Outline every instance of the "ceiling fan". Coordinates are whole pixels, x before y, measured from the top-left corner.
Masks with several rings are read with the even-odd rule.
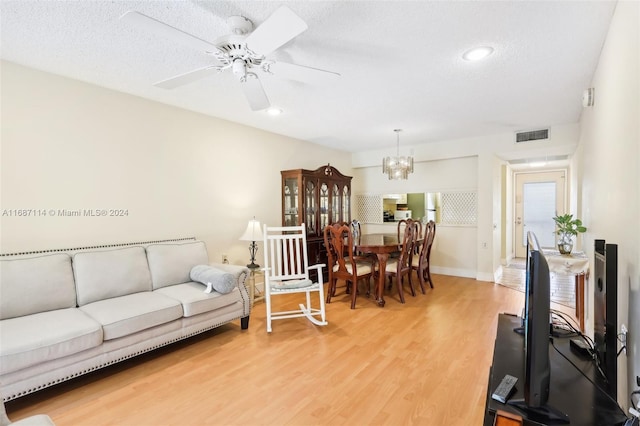
[[[158,82],[153,85],[167,89],[171,89],[194,82],[210,75],[225,72],[228,68],[237,77],[252,110],[256,111],[268,108],[270,104],[256,71],[272,74],[298,81],[314,83],[339,77],[339,73],[273,60],[266,57],[307,29],[307,24],[289,8],[282,6],[267,18],[263,23],[253,30],[253,23],[247,18],[240,16],[231,16],[226,21],[233,33],[217,39],[213,42],[209,42],[136,11],[130,11],[121,16],[121,20],[150,32],[179,42],[193,48],[201,50],[215,58],[218,63],[181,74]]]

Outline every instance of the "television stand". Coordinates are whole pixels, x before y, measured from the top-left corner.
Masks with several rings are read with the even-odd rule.
[[[562,425],[570,423],[569,418],[566,414],[550,406],[546,405],[535,407],[531,407],[527,405],[523,398],[516,400],[512,400],[508,401],[508,404],[516,408],[526,415],[527,418],[546,425]]]
[[[570,424],[583,426],[600,425],[623,426],[627,418],[616,402],[606,394],[603,381],[592,360],[585,360],[570,349],[570,339],[565,337],[553,338],[553,343],[558,351],[550,344],[549,349],[550,377],[548,406],[566,414],[570,420]],[[516,316],[500,314],[498,318],[498,324],[492,365],[488,382],[484,426],[492,426],[497,409],[522,416],[525,425],[549,425],[561,424],[549,419],[542,419],[534,413],[521,411],[509,402],[524,398],[524,337],[512,331],[521,324],[521,318]],[[519,378],[512,398],[506,405],[492,399],[491,395],[506,374]],[[576,370],[562,355],[570,359],[581,371]],[[594,381],[600,388],[596,387],[590,380]]]

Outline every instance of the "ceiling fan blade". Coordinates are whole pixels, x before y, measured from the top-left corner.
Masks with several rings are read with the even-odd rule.
[[[283,77],[289,79],[306,83],[320,84],[332,81],[340,77],[340,74],[335,72],[283,62],[276,61],[268,68],[271,72],[279,77]]]
[[[271,15],[248,36],[245,41],[248,48],[257,54],[266,56],[300,34],[308,28],[307,24],[288,7],[282,6]]]
[[[249,103],[252,110],[257,111],[262,110],[268,108],[270,104],[262,85],[260,81],[257,77],[247,76],[246,81],[241,83],[244,93]]]
[[[158,82],[154,83],[154,86],[160,87],[166,89],[173,89],[196,81],[208,76],[212,74],[216,74],[219,72],[217,68],[213,66],[207,66],[172,77]]]
[[[135,11],[128,11],[119,18],[135,27],[141,28],[149,32],[165,38],[179,42],[186,46],[209,52],[213,52],[219,50],[215,45],[155,19]]]

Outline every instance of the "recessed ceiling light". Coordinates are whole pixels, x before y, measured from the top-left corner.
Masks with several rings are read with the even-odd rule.
[[[282,110],[278,108],[272,107],[267,109],[267,113],[272,116],[277,116],[281,114],[282,112]]]
[[[464,60],[471,61],[476,61],[484,58],[492,54],[494,50],[492,47],[486,46],[478,47],[469,50],[465,52],[462,56]]]

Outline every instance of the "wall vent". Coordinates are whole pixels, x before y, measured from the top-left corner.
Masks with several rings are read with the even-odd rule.
[[[542,129],[540,130],[528,131],[524,132],[520,132],[516,133],[516,143],[531,141],[549,139],[549,129]]]

